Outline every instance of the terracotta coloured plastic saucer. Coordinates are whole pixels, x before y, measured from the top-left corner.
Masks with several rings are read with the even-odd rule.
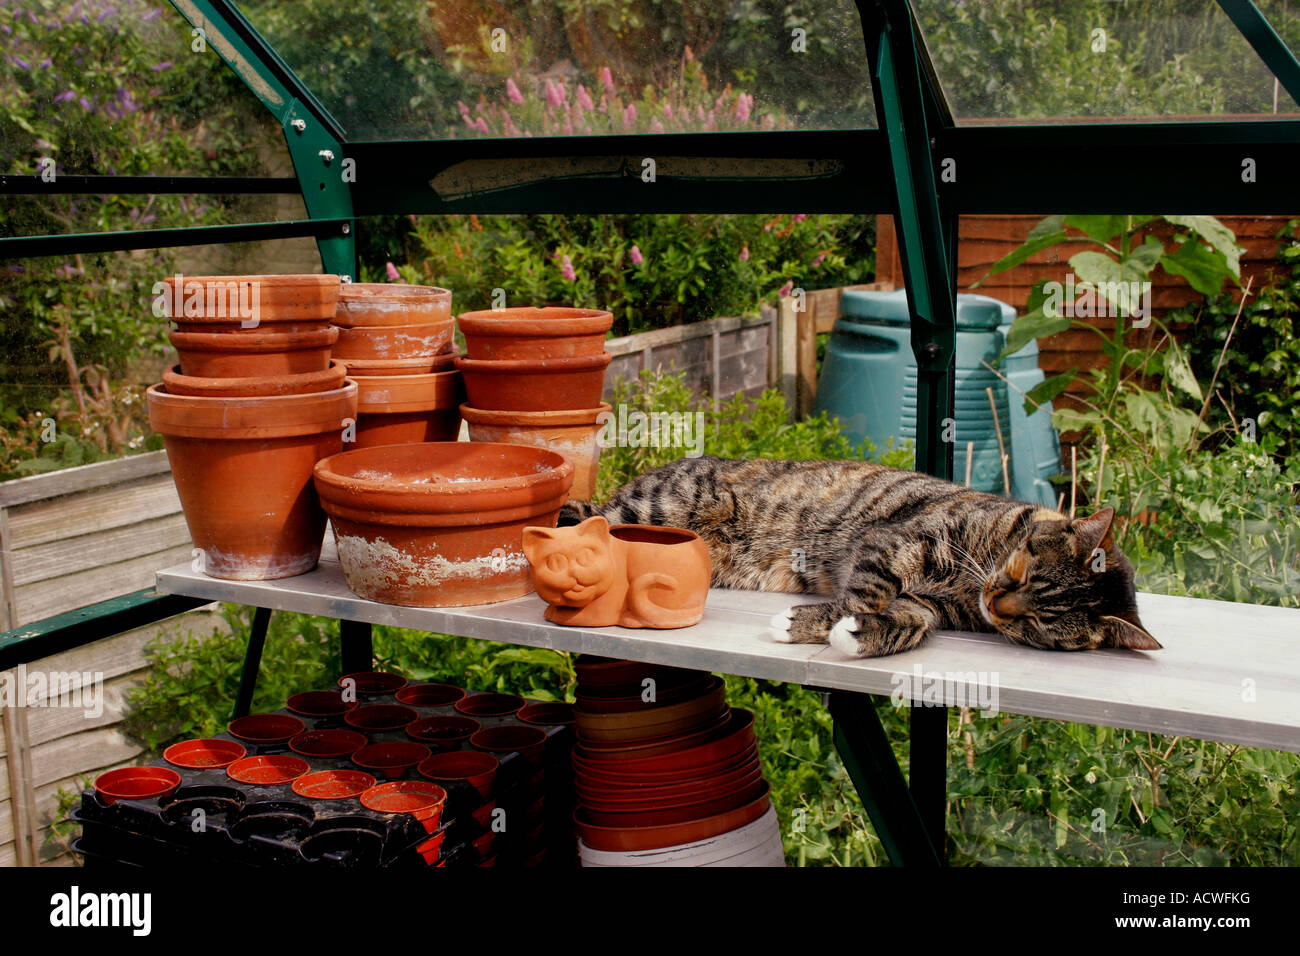
[[[471,746],[481,750],[499,754],[517,752],[529,763],[535,765],[540,763],[544,755],[544,750],[547,736],[545,731],[539,727],[519,724],[503,724],[497,726],[484,728],[471,735],[469,739]]]
[[[301,716],[317,719],[341,716],[358,705],[354,702],[344,701],[340,690],[321,690],[298,693],[288,698],[287,709]]]
[[[720,835],[750,823],[762,816],[770,806],[769,787],[765,782],[759,795],[744,805],[728,811],[689,821],[640,827],[607,827],[594,824],[581,808],[575,811],[574,819],[583,843],[592,849],[614,851],[639,851],[679,845]]]
[[[344,799],[357,796],[372,788],[376,782],[376,778],[370,774],[360,771],[341,769],[335,769],[312,773],[296,778],[292,785],[293,792],[305,798],[324,800]]]
[[[305,732],[290,739],[288,743],[290,749],[294,752],[307,757],[327,758],[337,758],[349,756],[368,743],[368,738],[360,732],[338,728],[339,729],[319,729]]]
[[[292,737],[304,731],[306,727],[301,719],[288,715],[266,713],[264,714],[252,714],[237,718],[228,724],[227,729],[231,735],[241,740],[257,745],[265,746],[285,743]]]
[[[436,707],[452,704],[466,696],[466,691],[453,685],[441,683],[427,683],[405,686],[394,695],[398,703],[418,707]]]
[[[445,751],[457,748],[482,727],[478,720],[463,716],[432,716],[413,721],[404,727],[406,734],[414,740]]]
[[[412,742],[386,742],[370,744],[353,753],[351,759],[355,764],[363,769],[380,773],[389,778],[399,777],[431,755],[430,749],[425,745]]]
[[[187,769],[201,769],[222,768],[247,755],[247,749],[237,742],[221,738],[203,738],[183,741],[166,748],[162,756],[168,763]]]
[[[455,703],[455,709],[463,714],[476,717],[492,717],[507,716],[517,713],[525,704],[525,699],[516,695],[497,693],[481,693],[468,695]]]
[[[491,792],[494,779],[499,767],[499,760],[494,754],[478,751],[450,751],[433,755],[422,761],[417,768],[420,775],[445,786],[461,783],[472,785],[483,798],[487,798]]]
[[[182,778],[176,771],[166,767],[147,766],[143,767],[130,767],[109,771],[96,778],[94,785],[97,794],[104,803],[110,805],[121,799],[134,799],[139,800],[165,797],[179,787]]]
[[[287,755],[264,755],[246,757],[231,764],[226,771],[232,780],[252,785],[278,785],[288,783],[309,772],[310,766],[307,762],[299,757]]]
[[[560,702],[536,702],[527,705],[519,710],[516,715],[520,720],[530,724],[547,726],[554,725],[571,725],[575,722],[574,705]]]
[[[436,829],[447,798],[447,790],[435,783],[418,780],[395,781],[374,786],[362,793],[360,798],[362,805],[368,809],[382,813],[406,813],[423,822],[427,831]]]
[[[347,713],[344,718],[345,723],[352,727],[369,732],[379,732],[397,730],[403,728],[420,717],[419,712],[409,707],[393,704],[375,704],[361,706]]]

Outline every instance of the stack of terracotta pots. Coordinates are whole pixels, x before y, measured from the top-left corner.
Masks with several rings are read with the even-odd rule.
[[[354,448],[393,444],[456,440],[460,430],[459,406],[464,399],[460,373],[453,367],[455,352],[450,290],[418,285],[356,283],[342,286],[335,323],[339,328],[333,356],[347,366],[349,377],[358,384],[358,415]]]
[[[575,814],[583,866],[783,866],[784,858],[777,820],[759,762],[752,712],[727,707],[723,680],[708,673],[634,662],[581,656],[577,662],[578,686],[575,710],[576,743],[572,755],[578,807]]]
[[[168,458],[193,543],[200,553],[201,569],[213,577],[258,580],[298,575],[315,567],[321,550],[326,519],[311,479],[315,462],[342,450],[345,427],[357,414],[357,385],[345,380],[345,369],[329,355],[340,333],[332,324],[340,287],[338,275],[253,276],[179,276],[164,281],[165,313],[177,326],[170,336],[181,361],[147,392],[151,427],[164,437]]]
[[[605,372],[613,356],[604,349],[605,336],[613,324],[611,312],[572,308],[550,307],[546,308],[512,308],[463,313],[456,320],[465,338],[467,356],[454,360],[464,377],[469,401],[460,410],[469,427],[470,440],[531,445],[555,450],[574,463],[575,474],[571,497],[589,501],[594,490],[600,452],[598,415],[611,409],[601,401]]]

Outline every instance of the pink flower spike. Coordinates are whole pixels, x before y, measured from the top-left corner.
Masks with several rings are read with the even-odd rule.
[[[793,289],[793,280],[788,280],[778,291],[778,295],[781,297],[785,297],[789,295]]]
[[[651,123],[650,133],[661,134],[665,132],[665,128],[658,118],[654,118]]]
[[[481,132],[485,134],[490,133],[489,128],[484,117],[479,117],[476,124],[476,128]]]
[[[589,93],[583,85],[579,84],[577,88],[577,92],[576,97],[578,105],[584,109],[589,111],[594,109],[594,104]]]
[[[664,104],[664,119],[671,121],[673,118],[673,112],[670,104],[666,102]]]
[[[742,93],[737,100],[735,113],[737,120],[743,123],[749,120],[752,103],[752,97],[747,94]]]
[[[458,101],[458,109],[462,116],[468,116],[470,112],[469,107],[462,101]]]
[[[544,92],[547,103],[552,107],[558,109],[564,104],[564,100],[558,88],[552,81],[548,79],[545,84]]]
[[[570,282],[575,281],[577,277],[571,261],[570,256],[566,255],[563,257],[562,274],[565,279]]]
[[[750,253],[747,244],[743,245],[739,255],[739,261],[744,262],[748,261],[750,257]]]
[[[601,69],[600,78],[603,86],[607,93],[612,94],[616,91],[612,77],[612,73],[609,67],[606,66]]]
[[[391,260],[386,263],[386,274],[389,281],[396,282],[400,282],[402,277]]]
[[[635,124],[636,118],[636,109],[634,103],[629,103],[623,112],[623,119],[625,128],[630,128]]]
[[[807,214],[797,214],[793,216],[793,221],[796,225],[801,222],[807,218]]]
[[[520,104],[524,103],[524,98],[518,87],[512,79],[508,78],[506,82],[506,90],[509,101],[514,104]]]
[[[811,263],[811,268],[817,268],[822,264],[826,257],[826,253],[819,253]]]
[[[643,263],[644,259],[642,254],[637,245],[634,244],[630,250],[630,259],[633,265],[639,265]]]

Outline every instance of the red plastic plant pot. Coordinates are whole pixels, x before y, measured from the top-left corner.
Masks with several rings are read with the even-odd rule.
[[[496,800],[489,800],[471,811],[470,815],[479,827],[485,828],[489,828],[491,822],[497,806]]]
[[[401,704],[418,707],[438,707],[452,704],[466,696],[465,690],[446,683],[426,683],[404,687],[396,693],[395,698]]]
[[[349,756],[368,743],[366,735],[357,731],[338,728],[328,728],[307,731],[290,739],[288,745],[293,752],[308,757],[332,759]]]
[[[307,762],[299,757],[286,755],[263,755],[246,757],[231,764],[226,770],[230,778],[239,782],[252,785],[279,785],[291,782],[309,772],[310,767]]]
[[[443,865],[438,862],[441,854],[441,848],[445,839],[446,830],[434,833],[426,840],[416,846],[415,850],[424,860],[427,865]]]
[[[372,744],[362,748],[352,754],[352,762],[366,770],[382,774],[385,778],[394,779],[400,777],[429,756],[431,752],[427,746],[412,742],[385,742]]]
[[[376,812],[389,814],[402,813],[409,814],[422,823],[426,831],[430,833],[437,829],[447,798],[447,791],[441,786],[431,782],[419,780],[387,782],[374,786],[362,793],[360,799],[363,806]]]
[[[305,775],[294,780],[292,786],[293,793],[309,799],[326,800],[345,799],[358,796],[375,786],[376,778],[371,774],[359,771],[340,769],[315,772]]]
[[[575,708],[578,737],[585,743],[589,741],[623,742],[688,733],[702,729],[715,721],[727,711],[725,686],[721,678],[711,677],[701,692],[673,702],[658,702],[635,709],[615,712],[592,712],[581,706]]]
[[[610,851],[636,851],[663,848],[715,837],[755,821],[767,811],[770,805],[769,789],[765,782],[760,795],[745,805],[707,817],[678,823],[632,827],[606,827],[593,823],[582,808],[575,811],[574,817],[582,842],[591,849]]]
[[[668,810],[716,800],[751,790],[761,783],[763,777],[761,768],[756,762],[713,779],[703,780],[693,783],[655,788],[641,788],[630,791],[575,783],[575,790],[583,807],[610,813],[630,813],[644,811]]]
[[[237,742],[221,738],[203,738],[183,741],[167,748],[162,755],[168,763],[187,769],[217,769],[224,768],[247,754],[247,749]]]
[[[678,752],[713,739],[725,732],[729,722],[728,714],[723,712],[706,723],[692,728],[682,729],[659,736],[610,741],[589,739],[578,733],[578,742],[584,758],[595,760],[627,761]]]
[[[497,693],[480,693],[468,695],[455,703],[455,709],[463,714],[475,717],[502,717],[517,713],[526,704],[525,699],[516,695]]]
[[[410,707],[393,704],[375,704],[361,706],[347,713],[344,718],[345,723],[359,730],[370,732],[379,732],[399,730],[419,718],[419,713]]]
[[[574,762],[574,783],[592,790],[616,791],[629,793],[660,788],[698,786],[720,778],[736,774],[758,765],[757,745],[751,745],[745,750],[716,762],[680,770],[655,773],[622,773],[615,770],[605,770],[606,765]]]
[[[705,674],[698,679],[674,686],[666,686],[655,680],[655,700],[649,702],[642,696],[643,688],[638,685],[634,694],[615,696],[604,693],[611,688],[602,687],[589,690],[583,687],[575,696],[575,705],[590,713],[603,714],[642,711],[650,708],[675,704],[707,692],[711,685],[712,675]]]
[[[471,841],[471,844],[478,853],[482,860],[487,861],[491,859],[491,848],[497,834],[489,828],[478,837]]]
[[[338,686],[346,692],[351,681],[356,694],[367,696],[376,696],[395,693],[405,687],[408,682],[406,678],[400,675],[383,672],[356,672],[342,676],[338,682]]]
[[[581,804],[586,820],[597,826],[621,828],[650,827],[685,823],[732,811],[747,804],[767,791],[768,786],[759,774],[757,779],[747,783],[731,792],[700,799],[661,806],[649,806],[632,809],[607,809],[607,804],[598,808],[586,801]]]
[[[629,748],[622,753],[604,752],[594,755],[580,746],[575,746],[573,755],[574,767],[601,769],[627,774],[676,772],[718,762],[739,753],[755,743],[752,712],[733,707],[721,727],[702,734],[685,736],[679,746],[657,746],[649,748],[651,752]]]
[[[306,729],[304,722],[298,718],[288,715],[265,713],[267,714],[252,714],[237,718],[228,724],[227,729],[232,736],[255,745],[264,746],[282,744]]]
[[[497,726],[484,728],[471,735],[469,739],[471,746],[491,753],[502,754],[516,752],[531,765],[536,766],[542,762],[547,735],[545,731],[539,727],[517,724],[503,724]]]
[[[287,708],[295,714],[314,719],[322,719],[341,716],[358,705],[354,702],[344,701],[341,692],[336,690],[323,690],[298,693],[288,698]]]
[[[175,791],[180,785],[182,777],[176,771],[166,767],[147,766],[122,768],[101,774],[95,781],[94,787],[100,799],[108,806],[122,799],[144,800],[164,797]]]
[[[433,716],[413,721],[405,727],[405,731],[412,739],[433,747],[442,752],[457,749],[476,732],[481,728],[480,722],[470,717],[458,716]]]
[[[575,720],[573,704],[554,702],[537,702],[528,704],[519,710],[516,715],[518,719],[530,724],[546,726],[561,725],[572,725]]]
[[[485,799],[491,794],[494,780],[499,767],[499,760],[494,754],[477,751],[449,751],[431,756],[420,763],[417,769],[420,775],[442,785],[469,784]]]
[[[710,677],[710,672],[618,659],[582,654],[574,662],[579,694],[607,697],[639,696],[643,688],[643,679],[650,678],[654,680],[659,692],[692,684]]]

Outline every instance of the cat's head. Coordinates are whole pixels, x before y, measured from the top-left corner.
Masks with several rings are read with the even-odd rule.
[[[584,607],[607,592],[613,583],[616,570],[610,545],[609,526],[605,517],[594,516],[574,526],[558,528],[526,527],[523,532],[522,544],[524,552],[533,568],[534,585],[539,596],[549,604],[570,607]]]
[[[1011,550],[985,582],[980,597],[980,612],[989,624],[1018,643],[1047,649],[1066,650],[1123,647],[1149,651],[1162,647],[1144,628],[1137,615],[1133,570],[1126,557],[1114,545],[1111,529],[1114,512],[1108,507],[1089,517],[1071,520],[1052,512],[1040,512],[1031,523],[1026,540]]]

